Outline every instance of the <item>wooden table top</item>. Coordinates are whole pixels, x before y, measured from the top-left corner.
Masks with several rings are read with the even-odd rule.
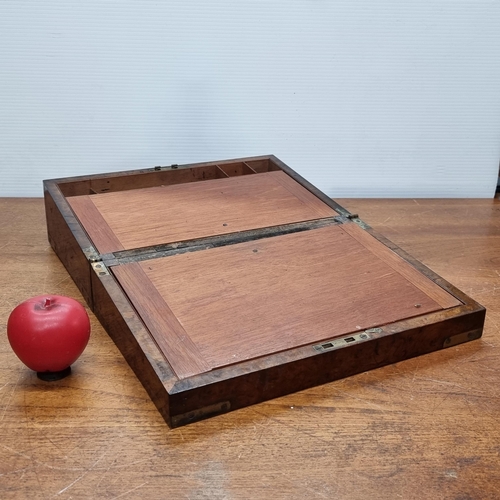
[[[88,498],[209,499],[454,499],[500,499],[500,200],[336,200],[390,239],[487,308],[486,326],[482,339],[304,391],[170,431],[120,353],[90,311],[92,331],[90,343],[67,379],[50,383],[39,381],[35,373],[24,367],[11,350],[6,337],[6,323],[11,310],[26,298],[45,293],[68,295],[84,303],[75,285],[47,243],[43,199],[0,199],[0,495],[2,499]]]

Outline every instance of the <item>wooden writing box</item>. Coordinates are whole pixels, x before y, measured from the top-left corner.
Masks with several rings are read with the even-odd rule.
[[[44,181],[49,241],[88,303],[139,378],[169,426],[175,427],[259,402],[480,337],[485,317],[484,308],[369,228],[357,216],[349,213],[273,156],[169,167]]]

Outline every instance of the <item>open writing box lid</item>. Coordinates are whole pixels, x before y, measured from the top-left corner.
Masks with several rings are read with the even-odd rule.
[[[250,160],[219,165],[209,178],[190,178],[189,182],[169,183],[167,176],[144,187],[127,184],[125,189],[76,192],[64,198],[99,258],[93,264],[99,278],[92,291],[94,310],[105,314],[106,307],[96,307],[96,300],[114,303],[128,327],[118,334],[105,316],[100,318],[149,391],[168,423],[174,426],[294,390],[325,381],[325,375],[312,376],[310,363],[301,360],[344,349],[344,364],[352,352],[361,370],[374,365],[373,360],[362,360],[355,346],[371,342],[375,346],[386,330],[394,334],[412,330],[402,324],[435,325],[454,317],[453,310],[462,315],[468,298],[443,285],[382,242],[347,215],[345,210],[314,191],[288,168],[252,169]],[[300,381],[284,383],[281,392],[274,387],[266,393],[265,381],[253,389],[248,382],[253,372],[267,377],[271,368],[279,368],[277,378],[299,373]],[[144,361],[144,342],[164,369],[159,379],[163,394],[158,396],[158,383],[149,380],[156,375],[137,373],[135,357]],[[421,345],[425,352],[438,347],[429,346],[429,332],[421,327]],[[141,321],[141,335],[126,320],[131,312]],[[448,337],[439,327],[433,334],[441,345]],[[353,373],[352,367],[343,373],[326,374],[326,380]],[[417,354],[410,345],[403,357]],[[132,354],[129,346],[132,336],[137,341]],[[112,298],[119,293],[127,302]]]

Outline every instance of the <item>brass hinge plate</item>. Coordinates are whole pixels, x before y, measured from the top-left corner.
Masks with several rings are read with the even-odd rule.
[[[318,352],[325,352],[344,347],[347,345],[353,344],[369,340],[373,334],[382,332],[382,328],[372,328],[359,333],[344,337],[330,340],[313,346],[313,349]]]
[[[445,339],[443,344],[443,348],[451,347],[457,345],[470,341],[475,340],[480,338],[482,334],[482,329],[477,329],[468,332],[464,332],[447,338]]]
[[[100,277],[105,276],[109,276],[109,272],[107,268],[103,262],[92,262],[91,264],[96,274]]]
[[[225,401],[211,405],[185,413],[173,416],[171,420],[172,427],[176,427],[184,425],[209,417],[228,412],[230,409],[231,405],[229,401]]]
[[[159,171],[175,169],[179,168],[179,165],[177,164],[172,164],[168,166],[156,166],[151,169],[154,171]]]

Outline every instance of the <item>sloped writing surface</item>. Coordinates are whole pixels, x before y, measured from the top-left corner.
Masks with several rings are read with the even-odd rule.
[[[412,276],[421,274],[390,250],[373,252],[339,225],[144,261],[114,266],[112,270],[180,379],[200,372],[362,330],[458,305],[458,301],[422,274],[420,282]],[[159,325],[158,316],[173,317],[177,325],[174,330],[165,323]],[[154,292],[145,293],[146,287]]]
[[[265,173],[209,180],[199,182],[90,195],[67,197],[71,207],[101,254],[222,234],[335,216],[336,212],[281,170]]]

